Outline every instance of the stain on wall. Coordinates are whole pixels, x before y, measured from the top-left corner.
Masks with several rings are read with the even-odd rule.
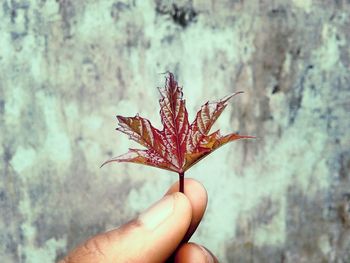
[[[194,117],[197,108],[209,98],[219,98],[234,91],[243,90],[246,94],[235,98],[217,124],[224,131],[234,131],[258,136],[257,141],[242,141],[223,148],[192,169],[187,175],[202,182],[208,190],[209,198],[207,213],[192,240],[206,246],[214,252],[222,262],[350,262],[350,116],[350,1],[285,1],[250,1],[236,0],[214,1],[135,1],[58,1],[6,0],[0,6],[0,146],[0,231],[0,257],[3,262],[54,262],[87,237],[126,222],[159,198],[169,185],[177,180],[177,176],[153,168],[122,164],[98,168],[106,159],[124,152],[131,144],[126,138],[115,132],[115,115],[133,115],[138,112],[159,126],[157,86],[163,85],[163,71],[173,71],[183,86],[190,118]]]

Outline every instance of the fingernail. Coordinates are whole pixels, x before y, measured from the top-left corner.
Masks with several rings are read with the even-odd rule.
[[[151,230],[154,230],[172,214],[174,209],[174,199],[173,195],[167,195],[149,208],[139,216],[139,220],[148,228]]]

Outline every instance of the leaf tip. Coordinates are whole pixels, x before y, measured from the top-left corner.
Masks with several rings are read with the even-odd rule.
[[[102,164],[100,167],[101,168],[106,165],[106,164],[110,162],[110,160],[106,161],[103,163]]]
[[[102,164],[100,167],[101,168],[107,164],[113,162],[119,162],[118,157],[113,157],[115,158],[112,158],[108,160],[103,163]]]
[[[237,95],[245,93],[242,91],[237,91],[239,92],[235,92],[229,95],[228,95],[221,100],[224,102],[226,102],[231,99],[231,98],[236,96]]]

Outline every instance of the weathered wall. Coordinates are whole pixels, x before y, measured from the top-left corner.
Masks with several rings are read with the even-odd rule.
[[[193,240],[202,243],[216,253],[222,262],[350,262],[350,1],[342,0],[210,1],[143,1],[3,0],[0,9],[0,153],[1,157],[0,200],[0,257],[2,262],[53,262],[78,243],[89,236],[127,221],[158,198],[177,177],[161,170],[135,165],[118,164],[99,169],[100,164],[108,158],[125,152],[132,143],[124,136],[115,132],[115,114],[132,115],[138,112],[159,126],[157,86],[164,84],[164,75],[157,74],[168,70],[173,71],[183,86],[191,119],[200,105],[208,99],[216,99],[236,90],[244,90],[245,94],[235,99],[217,123],[225,131],[233,131],[259,136],[257,141],[242,141],[226,146],[193,168],[187,175],[202,181],[210,194],[207,213]]]

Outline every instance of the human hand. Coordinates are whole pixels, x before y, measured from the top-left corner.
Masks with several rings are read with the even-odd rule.
[[[185,194],[178,192],[178,183],[173,184],[163,198],[138,216],[137,218],[127,223],[116,229],[96,235],[77,247],[64,259],[58,263],[97,263],[140,262],[144,263],[149,262],[179,262],[183,263],[190,262],[218,262],[214,255],[203,247],[197,244],[187,242],[195,231],[202,218],[206,208],[207,202],[207,194],[205,188],[198,182],[192,179],[185,179]]]

